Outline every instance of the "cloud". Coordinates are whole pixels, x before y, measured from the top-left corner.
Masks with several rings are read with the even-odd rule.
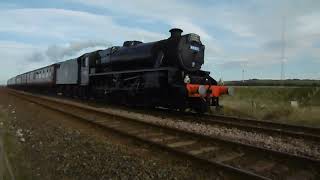
[[[34,51],[38,49],[38,47],[30,44],[16,42],[14,41],[0,41],[0,52],[2,60],[0,62],[0,68],[1,66],[0,75],[0,84],[5,84],[7,79],[16,75],[24,72],[30,68],[31,68],[38,65],[44,65],[40,63],[36,64],[32,62],[28,62],[26,61],[26,57],[31,55]]]
[[[27,8],[25,9],[17,9],[4,11],[0,12],[0,20],[2,24],[0,27],[0,32],[5,32],[16,33],[24,36],[28,36],[40,38],[44,38],[55,41],[73,41],[84,40],[107,39],[111,42],[115,41],[119,41],[119,38],[123,39],[135,37],[142,33],[147,40],[154,40],[165,35],[148,31],[147,31],[142,28],[130,28],[118,25],[111,16],[93,14],[87,12],[59,9],[48,8],[44,9]]]
[[[237,68],[241,64],[246,62],[246,66],[254,68],[267,66],[272,67],[277,67],[281,59],[281,52],[282,42],[281,37],[283,20],[285,19],[285,53],[289,63],[292,67],[297,60],[305,59],[307,65],[311,61],[319,61],[320,57],[319,45],[320,37],[318,30],[320,28],[319,17],[320,0],[309,0],[301,1],[295,0],[245,1],[214,1],[210,2],[198,1],[167,0],[155,1],[140,0],[132,1],[98,0],[67,0],[67,4],[76,4],[77,10],[70,10],[67,6],[63,9],[49,8],[33,8],[13,9],[21,7],[32,7],[32,5],[24,6],[19,6],[8,8],[3,8],[0,12],[0,38],[11,39],[5,35],[16,36],[11,38],[12,42],[0,42],[0,51],[9,59],[17,63],[22,61],[30,63],[24,67],[30,66],[35,67],[45,62],[50,63],[60,59],[77,56],[81,53],[99,48],[104,48],[109,42],[115,45],[121,45],[124,40],[143,40],[147,42],[167,38],[169,34],[167,30],[171,27],[177,26],[184,29],[184,33],[194,32],[200,35],[202,41],[206,46],[205,59],[205,68],[210,71],[216,71],[216,68],[225,69],[229,67]],[[14,54],[13,50],[8,50],[2,46],[10,46],[22,49]],[[21,41],[19,45],[13,42]],[[1,67],[5,62],[0,62]],[[272,73],[277,74],[274,69]]]
[[[6,80],[13,76],[41,67],[60,61],[66,60],[72,58],[78,57],[83,54],[89,52],[99,49],[103,49],[112,45],[106,42],[92,41],[84,41],[72,42],[65,45],[50,45],[47,49],[40,46],[36,46],[29,44],[21,43],[10,41],[0,41],[0,53],[3,60],[0,62],[1,66],[0,77],[0,84],[5,84]]]
[[[121,45],[123,41],[137,38],[142,36],[147,41],[157,40],[166,36],[159,33],[148,31],[142,28],[130,28],[119,25],[113,21],[112,17],[103,15],[99,15],[85,12],[51,8],[43,9],[26,8],[24,9],[18,9],[4,10],[0,12],[0,36],[7,39],[6,34],[22,39],[22,42],[15,42],[18,40],[0,41],[0,52],[4,61],[0,61],[0,67],[5,67],[1,70],[0,83],[4,83],[8,78],[14,75],[47,65],[51,63],[63,60],[67,58],[76,57],[87,52],[108,47],[112,44]]]
[[[293,63],[299,59],[312,56],[312,59],[320,59],[319,48],[313,45],[320,41],[319,34],[320,24],[318,20],[320,17],[318,11],[320,7],[320,1],[315,0],[297,1],[288,0],[252,1],[236,1],[220,3],[216,2],[209,3],[193,2],[183,2],[179,0],[147,1],[142,0],[132,1],[90,0],[92,1],[78,0],[72,0],[76,2],[97,8],[106,9],[120,15],[131,15],[135,16],[139,19],[145,19],[163,22],[171,26],[179,26],[185,29],[189,32],[195,32],[200,34],[206,46],[206,59],[204,68],[208,70],[213,70],[217,67],[224,69],[231,67],[236,68],[243,64],[248,67],[257,68],[270,67],[274,66],[276,70],[281,60],[281,50],[284,42],[285,44],[285,54],[288,64]],[[285,42],[282,41],[282,33],[283,23],[285,23]]]
[[[218,64],[218,66],[220,66],[222,68],[234,69],[235,68],[243,68],[249,64],[249,61],[243,60],[230,60],[228,61],[227,61],[223,63]]]
[[[73,2],[91,6],[97,8],[101,8],[121,14],[123,13],[141,17],[145,19],[151,19],[165,22],[171,25],[189,28],[205,38],[210,37],[210,36],[203,27],[213,25],[217,25],[233,32],[240,36],[253,36],[253,34],[248,27],[240,22],[238,24],[237,19],[242,15],[238,13],[234,13],[234,7],[230,8],[228,7],[229,3],[208,3],[205,5],[198,3],[187,2],[180,0],[173,0],[151,1],[142,0],[130,1],[97,0],[70,0]]]
[[[91,6],[97,8],[106,9],[109,11],[117,13],[118,16],[126,16],[124,17],[132,16],[137,17],[137,21],[141,22],[141,20],[155,22],[159,21],[172,27],[177,27],[183,29],[185,33],[196,33],[200,35],[202,40],[207,43],[208,47],[213,46],[217,50],[222,48],[220,46],[212,34],[209,33],[204,27],[204,25],[212,23],[203,16],[212,14],[215,10],[213,8],[209,9],[188,3],[178,0],[147,1],[146,0],[128,1],[99,0],[93,0],[89,1],[83,0],[71,0],[71,1]],[[166,36],[159,36],[159,40],[162,38],[166,38]]]
[[[320,25],[319,19],[320,17],[320,13],[318,12],[314,13],[312,13],[301,16],[297,18],[297,24],[299,24],[296,31],[301,34],[306,34],[316,36],[319,38],[320,36],[320,31],[319,33]]]
[[[26,61],[28,61],[32,63],[44,61],[48,61],[48,57],[46,56],[45,55],[43,52],[39,51],[36,51],[30,55],[26,57]]]
[[[186,32],[190,32],[198,34],[203,38],[207,40],[211,40],[212,39],[211,35],[210,35],[203,29],[200,26],[193,23],[189,20],[185,18],[181,19],[172,20],[171,25],[173,27],[178,27],[182,29]]]

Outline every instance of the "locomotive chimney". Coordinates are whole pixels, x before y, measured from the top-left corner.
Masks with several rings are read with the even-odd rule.
[[[181,35],[183,31],[184,30],[182,30],[178,28],[173,28],[169,31],[171,34],[170,38],[177,38],[181,37]]]

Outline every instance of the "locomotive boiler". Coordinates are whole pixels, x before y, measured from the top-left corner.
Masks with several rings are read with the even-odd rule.
[[[178,68],[185,71],[195,71],[199,70],[204,62],[204,52],[205,46],[201,43],[200,38],[197,34],[188,34],[181,37],[182,30],[175,28],[170,30],[171,36],[167,39],[155,42],[143,43],[139,41],[125,41],[122,47],[117,46],[107,49],[103,51],[99,52],[101,59],[97,61],[97,66],[107,67],[113,70],[126,70],[131,69],[150,68],[169,67],[173,67]]]

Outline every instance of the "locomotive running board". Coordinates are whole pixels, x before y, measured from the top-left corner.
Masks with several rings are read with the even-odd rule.
[[[164,68],[158,68],[142,69],[136,70],[120,71],[115,71],[103,73],[90,74],[89,76],[101,76],[115,74],[130,73],[145,72],[160,71],[169,71],[169,70],[173,71],[177,71],[177,69],[175,68],[170,67],[166,67]]]

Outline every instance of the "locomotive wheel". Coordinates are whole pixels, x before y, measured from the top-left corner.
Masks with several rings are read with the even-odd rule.
[[[201,99],[196,102],[198,103],[194,103],[193,108],[195,111],[199,113],[203,113],[208,112],[209,108],[209,102],[202,99]]]

